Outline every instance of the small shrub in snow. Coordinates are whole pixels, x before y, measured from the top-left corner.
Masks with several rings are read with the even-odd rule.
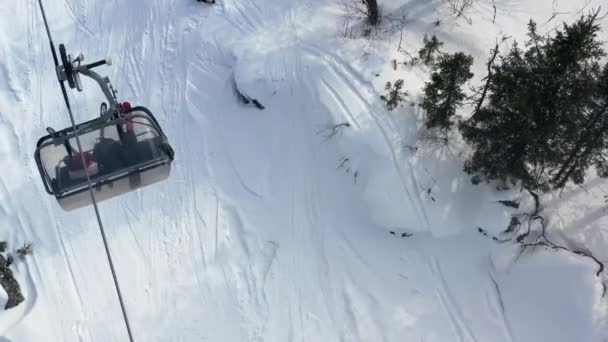
[[[444,42],[439,41],[435,35],[434,35],[429,39],[425,33],[423,40],[423,46],[418,52],[418,56],[419,60],[423,62],[424,64],[428,66],[434,63],[436,58],[436,55],[440,53],[440,49]]]
[[[408,94],[406,91],[402,91],[404,84],[403,79],[399,79],[393,84],[388,81],[384,89],[388,91],[388,93],[379,97],[385,102],[386,109],[390,111],[395,109],[399,106],[401,102],[403,102]]]
[[[463,18],[470,24],[472,23],[472,20],[466,16],[466,12],[473,6],[474,0],[447,0],[449,6],[456,18],[462,17]]]
[[[30,243],[24,243],[24,245],[18,249],[17,248],[17,253],[22,260],[25,259],[26,256],[34,254],[33,253],[33,245]]]
[[[8,246],[8,243],[5,241],[0,241],[0,253],[4,253],[6,250]]]

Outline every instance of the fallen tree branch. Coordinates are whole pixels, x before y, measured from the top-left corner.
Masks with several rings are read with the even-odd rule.
[[[321,135],[323,136],[325,141],[330,139],[336,136],[337,135],[342,134],[342,131],[344,128],[351,127],[350,123],[346,122],[338,124],[331,124],[331,123],[326,125],[325,128],[317,132],[317,135]]]
[[[581,250],[571,249],[565,246],[556,244],[547,237],[546,232],[546,226],[544,217],[539,214],[541,210],[540,202],[538,194],[528,189],[526,189],[534,199],[534,212],[515,215],[512,217],[508,227],[502,234],[510,234],[505,238],[501,238],[491,235],[485,230],[478,226],[478,232],[483,235],[491,238],[498,243],[512,242],[515,235],[515,242],[521,246],[521,254],[528,248],[534,248],[539,246],[555,250],[561,250],[593,260],[597,267],[595,274],[599,279],[603,289],[602,297],[606,296],[607,287],[601,276],[605,269],[605,265],[596,257],[590,252]],[[532,239],[527,239],[533,231],[532,226],[533,222],[539,222],[540,228],[540,232]],[[519,234],[518,233],[522,225],[522,217],[526,222],[526,232]]]
[[[606,293],[607,289],[606,284],[601,279],[601,275],[605,268],[604,264],[592,254],[584,251],[576,250],[572,250],[564,246],[554,244],[543,235],[544,241],[540,241],[533,243],[522,244],[522,252],[527,248],[532,247],[543,246],[555,250],[562,250],[584,257],[588,258],[594,261],[598,267],[595,276],[599,278],[603,289],[602,293],[602,297],[604,297]]]

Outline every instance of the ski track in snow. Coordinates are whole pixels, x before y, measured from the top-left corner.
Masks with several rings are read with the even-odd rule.
[[[151,107],[175,146],[177,158],[169,181],[100,205],[137,341],[398,341],[402,340],[484,342],[484,324],[500,328],[495,341],[513,341],[514,324],[501,280],[505,277],[490,263],[487,272],[475,279],[483,293],[476,298],[465,293],[441,261],[456,257],[418,246],[441,244],[431,236],[442,228],[430,224],[439,211],[425,203],[417,177],[420,167],[401,153],[404,138],[399,122],[385,112],[374,86],[338,49],[323,43],[331,34],[313,35],[317,15],[326,15],[325,1],[289,1],[219,0],[215,6],[174,0],[133,1],[55,0],[47,10],[57,42],[65,42],[74,53],[83,51],[90,62],[110,53],[116,60],[114,67],[101,69],[119,89],[119,98]],[[14,33],[0,20],[0,162],[15,166],[0,174],[0,223],[13,228],[5,238],[13,244],[34,240],[37,254],[15,269],[27,298],[25,304],[0,319],[0,341],[107,341],[124,341],[123,327],[97,229],[87,209],[65,214],[44,193],[30,159],[36,139],[46,126],[65,126],[65,115],[56,85],[37,4],[31,0],[0,9],[0,19],[9,14],[27,19],[16,22]],[[353,142],[373,151],[389,170],[385,173],[411,215],[403,225],[413,227],[423,236],[407,246],[389,236],[364,199],[368,190],[335,170],[334,161],[347,154],[355,167],[366,164],[368,155],[345,142]],[[99,93],[86,83],[84,93],[69,93],[82,120],[98,113]],[[319,122],[350,122],[351,126],[343,135],[324,144],[316,133]],[[232,81],[247,90],[260,93],[266,109],[262,111],[237,103]],[[524,3],[505,3],[499,11],[518,12]],[[476,277],[476,266],[463,266],[464,276]],[[456,249],[477,248],[454,239]],[[407,313],[405,323],[395,318],[400,309]],[[11,33],[26,36],[21,44]],[[31,216],[33,202],[40,213]]]
[[[514,342],[512,331],[507,317],[505,311],[505,304],[500,291],[500,287],[494,275],[494,271],[490,265],[489,278],[494,286],[495,287],[488,291],[488,310],[489,312],[493,311],[495,316],[498,316],[500,320],[503,327],[505,336],[507,337],[507,341]]]
[[[436,290],[437,296],[441,305],[448,316],[451,324],[457,335],[460,342],[475,342],[479,341],[475,337],[468,324],[463,317],[462,311],[450,291],[447,283],[444,277],[438,261],[432,256],[429,265],[430,269],[436,280]]]
[[[76,26],[90,38],[94,38],[94,34],[92,30],[88,28],[85,20],[87,8],[86,7],[86,2],[83,0],[67,0],[65,3],[66,12],[77,24]]]

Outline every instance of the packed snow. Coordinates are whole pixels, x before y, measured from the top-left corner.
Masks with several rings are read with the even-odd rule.
[[[608,308],[602,282],[608,280],[591,259],[563,251],[522,249],[515,243],[497,243],[477,230],[482,228],[492,235],[504,230],[515,210],[496,201],[521,198],[523,211],[533,205],[530,195],[516,190],[502,192],[487,184],[474,186],[463,171],[461,154],[413,151],[422,114],[416,105],[388,112],[379,98],[386,82],[404,78],[408,93],[418,97],[430,71],[425,66],[393,66],[392,59],[407,60],[396,46],[415,54],[425,33],[438,35],[448,51],[463,51],[475,56],[475,85],[481,82],[490,49],[504,36],[510,36],[500,47],[525,39],[527,21],[534,18],[543,34],[603,4],[598,0],[477,0],[465,18],[454,18],[445,0],[378,0],[383,14],[407,17],[404,28],[382,33],[373,41],[344,37],[344,13],[341,1],[301,0],[217,0],[215,6],[190,0],[45,0],[45,4],[55,43],[65,43],[71,52],[83,52],[89,61],[112,56],[114,65],[98,69],[111,78],[120,99],[147,106],[155,113],[177,152],[170,180],[99,204],[136,341],[360,341],[489,342],[560,341],[603,342],[608,340]],[[69,122],[57,82],[37,0],[5,1],[0,7],[0,236],[14,249],[26,242],[33,243],[35,253],[11,266],[27,300],[16,308],[0,312],[0,342],[79,341],[127,341],[127,335],[92,207],[65,213],[44,190],[33,158],[36,142],[47,127],[64,128]],[[608,232],[604,194],[608,193],[608,181],[594,177],[582,188],[573,186],[541,198],[550,236],[571,248],[587,250],[608,263]],[[103,96],[94,83],[84,80],[85,92],[69,92],[78,121],[96,117]],[[235,89],[265,105],[263,110],[240,103]],[[603,37],[608,39],[608,19],[603,19]],[[334,136],[326,129],[344,123]],[[7,294],[0,289],[0,305],[4,306]]]

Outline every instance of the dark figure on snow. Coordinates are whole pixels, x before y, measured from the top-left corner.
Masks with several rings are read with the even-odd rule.
[[[254,105],[259,109],[262,110],[266,108],[256,99],[253,99],[244,94],[238,93],[240,100],[246,104],[252,103]]]
[[[211,4],[215,4],[215,0],[196,0],[199,2],[203,2]]]

